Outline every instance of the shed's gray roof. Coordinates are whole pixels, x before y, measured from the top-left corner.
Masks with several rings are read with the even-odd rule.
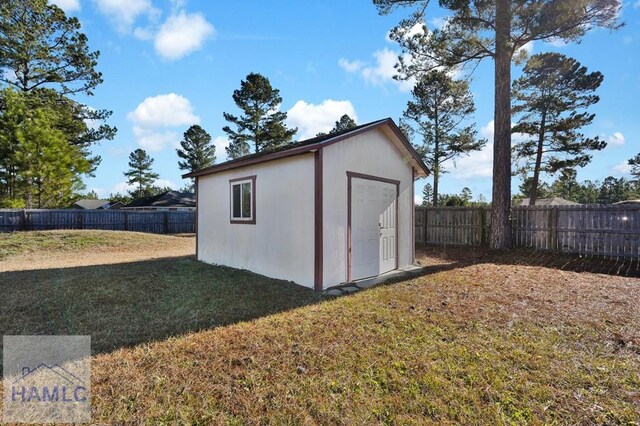
[[[412,145],[406,138],[391,118],[383,119],[364,124],[333,134],[324,135],[301,141],[295,142],[276,149],[248,155],[183,175],[182,178],[190,178],[210,174],[267,161],[284,158],[303,153],[312,151],[324,146],[344,140],[359,133],[383,126],[388,126],[392,132],[396,135],[414,163],[414,168],[417,168],[420,176],[428,176],[430,171]]]

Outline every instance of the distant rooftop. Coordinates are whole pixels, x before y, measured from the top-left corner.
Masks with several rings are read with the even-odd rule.
[[[196,204],[195,199],[195,194],[190,192],[168,191],[161,194],[153,196],[139,198],[124,206],[125,208],[138,207],[195,207]]]
[[[633,199],[631,200],[626,200],[613,203],[613,205],[625,205],[640,206],[640,199]]]
[[[559,197],[554,197],[550,198],[537,198],[535,202],[535,206],[547,206],[568,205],[579,205],[579,203],[575,202]],[[523,198],[518,206],[530,206],[530,198]]]
[[[86,209],[102,209],[107,208],[110,204],[109,200],[99,199],[80,199],[74,203],[73,208]]]

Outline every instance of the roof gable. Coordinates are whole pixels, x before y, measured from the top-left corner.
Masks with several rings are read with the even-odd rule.
[[[354,127],[338,133],[325,135],[293,143],[278,149],[265,152],[251,154],[206,168],[183,175],[182,178],[191,178],[220,172],[237,168],[288,157],[314,151],[322,147],[343,141],[356,135],[376,129],[385,128],[389,131],[384,132],[387,137],[396,139],[397,143],[393,145],[409,154],[411,166],[418,171],[417,176],[426,176],[431,173],[411,144],[405,137],[391,118],[387,118]]]

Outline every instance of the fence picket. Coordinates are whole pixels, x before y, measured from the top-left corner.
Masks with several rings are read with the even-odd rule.
[[[59,210],[29,209],[25,210],[5,209],[0,209],[0,232],[9,232],[25,230],[81,229],[112,230],[126,230],[151,233],[195,233],[195,211],[153,211],[113,210]]]
[[[617,257],[630,257],[640,259],[640,207],[601,205],[574,205],[570,206],[526,206],[512,208],[513,245],[560,252]],[[423,218],[421,243],[451,245],[488,245],[491,221],[489,208],[466,207],[417,207],[418,215]]]

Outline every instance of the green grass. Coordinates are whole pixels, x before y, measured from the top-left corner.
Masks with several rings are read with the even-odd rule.
[[[640,290],[637,280],[511,264],[509,259],[447,270],[329,301],[304,288],[244,271],[202,264],[187,256],[121,264],[0,273],[0,328],[4,334],[90,334],[95,354],[92,365],[93,422],[112,424],[517,424],[640,424],[640,303],[636,296]]]
[[[0,290],[4,296],[0,310],[0,329],[5,334],[70,334],[91,335],[93,351],[101,352],[199,330],[246,320],[303,305],[317,300],[318,296],[311,291],[298,286],[230,268],[214,267],[196,261],[190,256],[116,264],[0,273]]]
[[[119,247],[125,247],[130,249],[136,247],[144,249],[145,245],[166,241],[166,237],[160,235],[111,231],[75,231],[61,230],[59,231],[40,231],[4,233],[0,234],[0,261],[10,256],[25,254],[77,252],[98,248],[102,250]]]

